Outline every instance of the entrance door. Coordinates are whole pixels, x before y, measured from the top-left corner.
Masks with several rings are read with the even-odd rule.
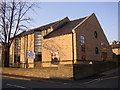
[[[34,58],[35,66],[33,67],[37,68],[40,68],[42,64],[42,58],[41,54],[37,54],[39,55],[35,55],[35,60]]]

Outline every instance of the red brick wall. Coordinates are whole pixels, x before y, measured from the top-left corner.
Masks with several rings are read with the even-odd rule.
[[[102,43],[104,43],[104,47],[107,48],[107,60],[111,60],[112,58],[112,54],[111,47],[110,47],[106,37],[96,18],[94,14],[92,14],[92,15],[87,18],[89,19],[85,19],[87,20],[79,26],[76,30],[76,39],[77,37],[76,41],[77,45],[76,43],[77,51],[77,59],[81,59],[81,51],[80,40],[80,36],[83,35],[85,36],[85,46],[86,52],[85,50],[86,60],[102,60],[101,55],[102,55],[103,47],[101,44]],[[98,47],[99,51],[99,52],[97,55],[95,52],[95,48]],[[96,31],[98,35],[97,36],[99,37],[95,38],[94,35],[94,31]]]

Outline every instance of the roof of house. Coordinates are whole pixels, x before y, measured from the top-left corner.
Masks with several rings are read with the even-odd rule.
[[[15,36],[16,37],[24,36],[30,34],[34,33],[36,31],[42,31],[47,29],[51,27],[52,26],[54,26],[58,24],[62,21],[66,20],[66,18],[69,22],[69,18],[67,17],[66,17],[62,19],[48,24],[35,28],[27,31],[23,31],[23,32]]]
[[[114,44],[116,45],[111,45],[112,49],[119,48],[120,48],[120,44]]]
[[[111,45],[111,48],[113,49],[117,48],[120,48],[120,41],[113,41]]]
[[[25,31],[15,36],[15,37],[19,37],[34,33],[36,31],[42,31],[52,27],[53,29],[53,31],[52,31],[43,37],[46,38],[44,39],[54,37],[66,34],[72,33],[72,29],[76,27],[78,25],[85,19],[88,17],[85,17],[78,19],[70,21],[68,17],[66,17],[62,19],[61,20],[50,23],[46,25],[41,26],[30,30],[29,31]]]
[[[43,37],[46,38],[44,39],[54,37],[66,34],[72,33],[72,29],[75,27],[87,17],[83,17],[85,18],[81,18],[76,20],[70,21],[60,27],[55,30],[54,30]]]

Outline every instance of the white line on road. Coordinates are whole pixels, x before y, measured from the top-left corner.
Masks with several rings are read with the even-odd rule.
[[[34,90],[26,87],[16,85],[10,84],[7,83],[8,86],[10,86],[18,88],[22,88],[30,90]]]
[[[94,79],[81,84],[80,85],[88,84],[96,81],[105,80],[117,78],[120,78],[120,76],[115,76],[111,77],[108,77],[104,78],[106,77],[102,78]]]
[[[98,80],[105,80],[109,79],[120,78],[120,76],[115,76],[111,77],[101,78],[95,79]]]

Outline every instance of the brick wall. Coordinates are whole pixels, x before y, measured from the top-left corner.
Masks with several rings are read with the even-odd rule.
[[[42,44],[43,42],[42,49],[42,66],[45,67],[56,67],[59,65],[55,65],[51,64],[51,57],[52,59],[51,54],[53,52],[58,52],[58,55],[60,60],[59,64],[72,64],[72,35],[70,34],[65,34],[67,35],[63,35],[59,36],[46,39],[43,39],[43,40]]]
[[[118,66],[117,63],[118,62],[97,62],[99,61],[95,62],[94,60],[93,64],[89,64],[89,61],[85,62],[81,62],[81,64],[74,64],[74,66],[72,65],[60,65],[57,67],[42,68],[42,67],[38,69],[32,69],[16,68],[2,68],[2,73],[5,74],[10,74],[23,76],[36,77],[42,78],[46,78],[50,79],[48,78],[64,79],[79,79],[84,78],[98,73],[102,73],[101,72],[109,70]]]
[[[2,73],[5,74],[10,74],[24,76],[34,77],[45,78],[57,78],[61,79],[59,78],[64,79],[71,79],[73,76],[73,66],[71,65],[66,66],[62,65],[58,66],[60,67],[54,68],[46,68],[32,69],[17,68],[2,68]]]
[[[105,60],[112,60],[112,52],[111,47],[110,47],[106,37],[100,25],[99,24],[99,23],[96,18],[94,14],[93,13],[90,17],[89,15],[89,18],[77,28],[76,33],[76,40],[77,46],[76,44],[77,50],[77,59],[81,59],[81,52],[82,54],[81,50],[80,41],[80,37],[81,35],[85,36],[85,50],[86,60],[102,60],[101,55],[102,57],[102,52],[105,51],[103,52],[107,52],[107,59]],[[95,52],[95,48],[98,47],[99,51],[99,52],[97,55]],[[95,38],[94,34],[95,30],[97,33],[97,38]],[[106,51],[102,49],[106,48]],[[104,45],[101,45],[102,44]]]
[[[73,69],[73,73],[74,79],[79,79],[94,75],[95,74],[102,73],[102,72],[110,70],[110,69],[118,67],[118,66],[117,62],[105,61],[107,62],[95,61],[91,62],[94,64],[89,64],[89,61],[84,62],[86,61],[81,61],[81,64],[74,64]]]

